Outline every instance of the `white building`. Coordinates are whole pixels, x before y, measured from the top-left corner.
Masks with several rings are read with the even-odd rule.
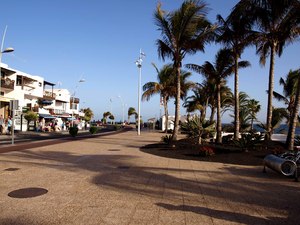
[[[11,100],[18,100],[18,107],[15,112],[15,130],[27,130],[27,121],[23,120],[22,114],[29,110],[33,111],[39,114],[39,117],[45,117],[52,118],[56,117],[65,118],[69,118],[73,115],[79,116],[79,99],[71,96],[70,92],[66,89],[54,89],[55,84],[44,80],[44,78],[39,76],[35,76],[10,68],[5,64],[1,64],[1,75],[0,98],[0,114],[6,119],[12,115],[10,104]]]
[[[174,128],[175,116],[168,116],[168,128],[166,129],[170,130],[173,130]],[[166,117],[167,116],[163,115],[160,120],[160,128],[163,132],[164,131],[166,126],[165,125],[166,121]],[[187,116],[183,115],[184,116],[180,116],[180,122],[186,122],[187,120]]]

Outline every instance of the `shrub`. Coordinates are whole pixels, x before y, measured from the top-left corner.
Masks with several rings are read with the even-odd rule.
[[[207,120],[203,120],[196,116],[196,117],[193,118],[184,123],[181,124],[181,130],[186,134],[189,139],[195,140],[195,143],[200,144],[202,143],[202,138],[206,138],[210,136],[213,136],[213,134],[215,131],[215,124]]]
[[[222,144],[228,144],[233,143],[233,135],[230,134],[230,135],[223,136],[222,139]]]
[[[113,129],[116,131],[121,129],[121,125],[117,124],[113,126]]]
[[[250,149],[252,149],[262,143],[263,137],[263,135],[262,134],[258,134],[250,132],[251,133],[246,133],[242,134],[240,139],[238,140],[233,140],[234,144],[238,147],[242,148],[243,150],[248,151]]]
[[[97,133],[98,129],[96,126],[91,126],[93,127],[90,127],[89,131],[92,135],[93,134]]]
[[[199,150],[199,155],[204,157],[211,156],[215,154],[215,149],[211,147],[207,146],[201,146]]]
[[[70,127],[69,129],[69,133],[72,137],[76,137],[78,133],[78,128],[76,127]]]
[[[172,139],[172,135],[166,135],[161,137],[161,141],[167,144],[171,144],[170,143]]]

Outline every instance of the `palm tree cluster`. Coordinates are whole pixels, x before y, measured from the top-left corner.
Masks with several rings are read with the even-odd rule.
[[[285,46],[293,42],[299,35],[300,4],[298,0],[241,0],[232,8],[231,12],[225,19],[218,14],[216,24],[210,23],[207,18],[208,6],[203,0],[184,0],[179,9],[169,12],[164,11],[159,3],[154,13],[155,23],[162,36],[156,42],[159,57],[164,61],[168,58],[173,62],[165,66],[160,70],[155,66],[158,77],[158,82],[150,82],[144,85],[144,91],[143,99],[147,100],[154,94],[159,93],[163,101],[165,112],[167,116],[167,103],[171,97],[175,98],[175,121],[172,139],[176,141],[179,129],[180,107],[180,101],[185,96],[188,89],[191,87],[194,95],[187,97],[184,104],[188,112],[199,110],[201,119],[204,120],[207,108],[211,108],[211,122],[217,113],[217,142],[221,143],[221,133],[222,129],[221,122],[222,110],[229,106],[234,107],[234,139],[238,139],[241,126],[240,121],[243,120],[240,108],[239,77],[239,69],[250,66],[249,61],[240,61],[241,56],[246,47],[254,46],[263,66],[269,57],[269,75],[266,138],[270,138],[272,127],[272,122],[274,83],[274,75],[275,55],[281,56]],[[216,53],[215,62],[211,63],[207,61],[203,65],[187,64],[186,68],[203,76],[203,83],[191,84],[184,87],[183,83],[189,83],[183,78],[187,72],[182,70],[182,63],[187,55],[192,55],[198,52],[205,52],[205,45],[212,42],[219,43],[224,47]],[[293,104],[289,106],[291,130],[293,130],[294,118],[298,117],[299,94],[300,88],[295,81],[296,87],[293,96]],[[254,99],[248,99],[247,106],[249,110],[246,115],[251,122],[253,128],[253,122],[256,118],[256,114],[260,109],[259,102]],[[226,83],[226,79],[234,74],[234,90],[233,95]]]

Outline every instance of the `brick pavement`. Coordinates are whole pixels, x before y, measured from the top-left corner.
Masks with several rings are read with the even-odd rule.
[[[44,146],[27,147],[19,151],[14,151],[0,154],[0,224],[100,224],[111,225],[115,224],[134,225],[154,224],[167,225],[222,224],[299,224],[300,194],[300,184],[269,170],[267,174],[262,173],[262,167],[232,165],[228,164],[166,158],[140,152],[139,147],[159,141],[162,134],[151,132],[142,132],[142,136],[137,136],[134,130],[124,133],[74,141],[62,141]],[[41,190],[29,189],[25,192],[12,192],[25,188],[41,188]],[[40,195],[35,197],[29,197],[35,194]]]

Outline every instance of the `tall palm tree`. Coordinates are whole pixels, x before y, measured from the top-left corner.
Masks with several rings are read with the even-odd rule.
[[[214,81],[217,87],[217,139],[217,143],[222,143],[222,138],[221,131],[222,133],[221,112],[221,87],[226,84],[226,78],[230,76],[234,71],[235,66],[235,62],[233,52],[229,49],[220,49],[216,56],[214,64],[207,61],[201,66],[193,64],[188,64],[187,67],[194,71],[199,73],[203,75],[209,79]],[[250,65],[248,61],[241,61],[237,63],[239,67],[246,67]]]
[[[221,117],[221,87],[226,84],[226,80],[234,71],[235,65],[235,61],[231,49],[222,49],[215,55],[215,61],[213,64],[207,61],[201,66],[193,64],[188,64],[187,67],[194,71],[203,75],[209,80],[214,82],[216,84],[217,88],[216,92],[217,96],[217,136],[216,140],[218,144],[222,142],[222,138],[221,134],[222,130]],[[247,61],[241,61],[238,63],[238,67],[246,67],[251,64]]]
[[[251,30],[251,25],[246,19],[240,18],[234,14],[230,14],[226,20],[220,15],[217,15],[217,19],[219,23],[219,27],[217,30],[217,34],[218,36],[217,41],[224,44],[228,48],[232,49],[235,64],[234,71],[234,95],[235,99],[234,104],[234,138],[236,141],[239,137],[240,118],[239,117],[239,85],[238,62],[245,48],[250,44],[253,37],[253,33]]]
[[[260,64],[265,65],[267,57],[270,57],[268,92],[267,122],[267,139],[270,139],[271,132],[272,112],[273,106],[272,102],[274,86],[274,73],[275,57],[276,53],[280,57],[285,46],[293,41],[300,34],[299,23],[299,8],[300,3],[299,0],[259,0],[241,0],[234,8],[232,14],[240,16],[238,18],[248,19],[253,24],[254,24],[258,34],[255,41],[257,54],[260,56]]]
[[[291,116],[290,121],[288,133],[286,143],[288,147],[288,150],[294,150],[294,142],[296,125],[298,120],[299,109],[300,101],[300,70],[299,68],[297,75],[296,89],[295,96],[295,102],[293,107]]]
[[[212,27],[206,18],[207,11],[207,7],[204,2],[197,0],[185,0],[179,9],[171,12],[166,12],[161,9],[161,3],[158,4],[154,16],[155,22],[161,34],[162,38],[157,40],[158,54],[163,61],[166,58],[171,58],[173,62],[173,67],[176,72],[177,82],[177,91],[176,100],[174,132],[173,130],[172,140],[177,140],[178,133],[179,129],[180,109],[181,85],[181,75],[180,70],[182,66],[182,61],[186,55],[194,54],[198,51],[204,52],[204,47],[206,43],[212,40],[215,27]]]
[[[156,94],[160,94],[163,103],[165,119],[165,132],[167,132],[168,128],[168,102],[170,98],[173,95],[175,95],[176,74],[174,72],[172,65],[170,64],[165,65],[161,70],[158,69],[154,63],[152,63],[152,64],[156,70],[157,74],[157,78],[158,82],[148,82],[144,84],[143,89],[144,93],[142,95],[142,100],[149,100],[151,96]]]
[[[260,111],[261,107],[261,106],[257,100],[253,99],[249,99],[247,105],[248,110],[249,110],[251,122],[251,132],[253,129],[253,125],[255,119],[256,121],[256,116],[259,111]]]
[[[278,100],[278,101],[282,101],[287,105],[287,109],[290,115],[290,119],[292,117],[292,113],[294,108],[296,97],[297,86],[298,82],[299,72],[298,70],[293,70],[295,71],[290,70],[285,79],[281,77],[279,81],[279,84],[283,86],[283,90],[282,94],[279,93],[275,91],[273,93],[274,98]]]
[[[208,106],[211,95],[208,94],[208,87],[207,82],[203,82],[202,84],[196,84],[196,86],[192,90],[194,94],[186,98],[184,103],[183,105],[187,110],[187,112],[193,112],[197,110],[199,110],[200,118],[203,121],[205,119],[206,115],[206,110]]]
[[[130,117],[133,115],[137,116],[137,113],[135,108],[133,107],[129,107],[128,112],[128,123],[130,123]]]
[[[86,108],[82,110],[84,113],[84,120],[88,122],[94,117],[94,115],[93,111],[89,108]]]
[[[103,122],[106,123],[107,121],[107,116],[108,118],[111,114],[112,116],[111,112],[107,111],[108,112],[104,112],[103,115]]]

